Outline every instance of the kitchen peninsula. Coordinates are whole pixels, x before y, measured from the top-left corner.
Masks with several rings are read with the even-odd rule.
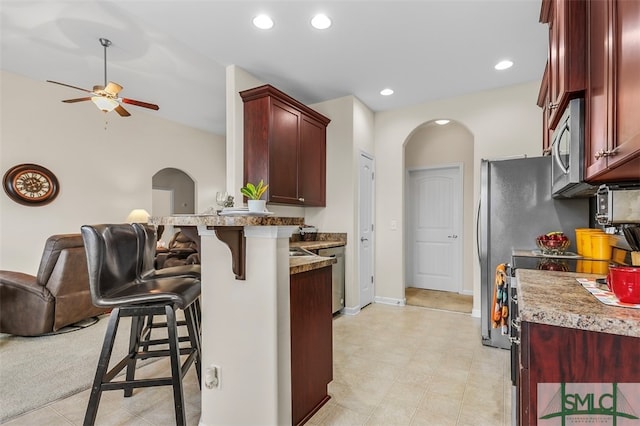
[[[303,218],[263,216],[177,215],[166,217],[152,217],[149,222],[155,225],[196,226],[201,239],[202,295],[202,388],[201,425],[266,424],[301,424],[329,399],[325,388],[332,376],[331,342],[331,265],[335,260],[321,257],[310,257],[296,275],[290,275],[289,238],[303,223]],[[296,311],[298,304],[316,300],[315,304],[304,307],[305,311],[312,307],[324,307],[325,327],[308,323],[308,329],[301,331]],[[299,395],[298,388],[304,388],[307,377],[300,376],[299,352],[306,350],[306,354],[323,353],[325,357],[312,360],[306,375],[313,376],[312,371],[320,371],[314,378],[312,394]],[[307,336],[328,338],[329,351],[312,351],[295,336]],[[217,386],[212,378],[216,373]],[[324,382],[324,389],[316,390]]]
[[[575,279],[582,278],[593,280],[604,276],[579,273],[517,269],[518,312],[520,320],[520,344],[518,361],[518,401],[520,420],[519,424],[526,425],[538,424],[540,418],[593,414],[592,409],[603,409],[602,416],[618,416],[624,412],[623,397],[630,398],[631,408],[637,412],[638,405],[637,396],[640,391],[640,309],[604,305]],[[570,403],[570,397],[584,398],[578,405]],[[595,402],[588,407],[587,401],[590,394]]]

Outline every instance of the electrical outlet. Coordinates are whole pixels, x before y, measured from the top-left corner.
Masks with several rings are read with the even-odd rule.
[[[205,386],[209,389],[220,388],[221,379],[220,381],[221,374],[221,368],[216,365],[211,365],[206,369],[205,374]]]

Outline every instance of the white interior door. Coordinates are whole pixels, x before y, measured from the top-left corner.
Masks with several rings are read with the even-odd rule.
[[[373,251],[373,231],[374,181],[373,158],[361,153],[360,159],[359,190],[359,233],[358,237],[359,249],[359,272],[360,306],[361,308],[373,302],[374,296],[374,287],[373,272],[374,268]]]
[[[462,166],[457,165],[447,167],[416,170],[409,172],[407,189],[408,226],[407,286],[421,288],[454,292],[460,292],[462,287],[461,279],[462,273],[462,191]]]

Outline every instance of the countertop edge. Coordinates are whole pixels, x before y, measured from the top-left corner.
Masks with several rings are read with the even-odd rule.
[[[518,311],[521,321],[619,335],[634,337],[640,337],[640,310],[622,307],[609,306],[599,301],[578,282],[575,278],[601,278],[601,275],[578,273],[517,269],[516,274],[518,281]]]
[[[336,258],[316,256],[303,257],[305,258],[295,257],[290,259],[289,273],[292,275],[313,270],[322,268],[333,264],[337,262]]]
[[[205,226],[209,227],[224,226],[298,226],[304,224],[304,218],[300,217],[261,216],[237,215],[239,216],[225,216],[197,214],[178,215],[161,217],[150,217],[148,223],[154,225],[194,226]]]
[[[303,248],[309,250],[314,250],[344,246],[347,244],[343,241],[339,240],[334,240],[330,241],[299,241],[290,243],[290,247],[296,247]]]

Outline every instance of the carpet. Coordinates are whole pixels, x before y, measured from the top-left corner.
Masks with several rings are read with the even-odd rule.
[[[465,313],[472,313],[473,297],[468,295],[462,295],[457,293],[408,287],[405,290],[406,301],[407,305],[419,306],[428,308],[444,310]]]
[[[73,326],[55,334],[33,337],[25,337],[6,334],[0,334],[0,423],[19,415],[40,407],[57,400],[90,388],[93,380],[109,317],[103,314],[95,324],[83,327]],[[121,318],[112,357],[112,365],[126,354],[128,346],[130,318]]]

